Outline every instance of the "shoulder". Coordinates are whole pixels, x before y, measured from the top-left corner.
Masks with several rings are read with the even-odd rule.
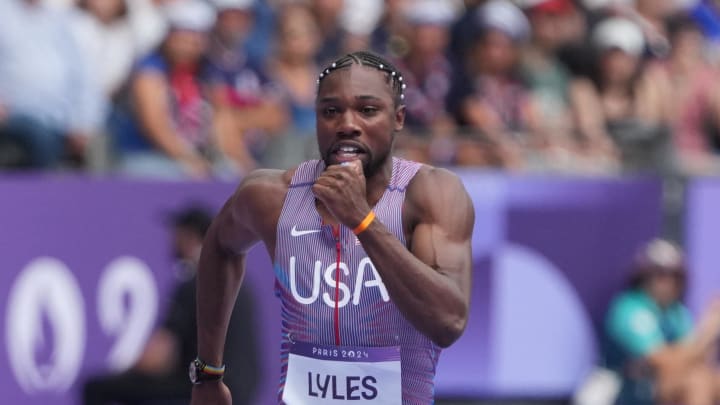
[[[657,318],[656,314],[641,293],[634,291],[627,291],[616,297],[611,304],[608,316],[608,326],[613,330],[628,330],[638,334],[643,334],[647,333],[655,328],[657,323]]]
[[[258,169],[251,172],[242,179],[233,198],[239,203],[250,202],[258,202],[261,206],[263,202],[270,202],[278,198],[283,199],[290,183],[295,169],[286,170],[268,169]]]
[[[163,74],[167,73],[168,67],[166,62],[162,56],[158,52],[154,52],[139,59],[136,64],[135,69],[136,73],[158,72]]]
[[[237,235],[251,235],[267,243],[271,237],[280,214],[292,175],[292,171],[261,169],[252,172],[245,176],[233,194],[228,200],[216,220],[220,240],[231,251],[242,251],[249,247],[246,240]]]
[[[464,191],[464,186],[458,175],[449,170],[424,164],[420,164],[420,167],[408,186],[408,192],[417,193],[425,193],[430,191],[429,187],[437,187],[462,188]]]
[[[625,313],[629,311],[633,311],[639,309],[644,309],[647,307],[644,303],[644,301],[642,297],[642,293],[633,290],[629,290],[621,293],[616,296],[611,303],[610,308],[610,312],[621,313]]]
[[[449,220],[453,222],[465,222],[471,229],[474,222],[474,213],[471,199],[458,175],[446,169],[426,165],[422,165],[408,186],[405,200],[409,203],[410,208],[420,222]]]

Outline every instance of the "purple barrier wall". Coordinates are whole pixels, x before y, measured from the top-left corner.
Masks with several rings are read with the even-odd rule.
[[[688,286],[688,302],[695,313],[699,313],[709,302],[712,298],[720,296],[720,233],[720,181],[707,179],[705,180],[698,180],[690,184],[687,196],[685,229],[687,254],[689,265],[691,271]]]
[[[455,345],[443,353],[437,376],[437,395],[449,397],[567,396],[585,376],[596,360],[598,330],[607,304],[614,293],[623,286],[633,253],[642,242],[657,234],[660,217],[660,186],[657,182],[640,180],[598,180],[488,177],[480,174],[462,173],[475,205],[476,221],[473,245],[476,266],[471,319],[466,332]]]
[[[0,310],[3,332],[0,336],[0,390],[6,403],[76,405],[81,382],[90,374],[129,366],[162,311],[172,283],[165,214],[197,200],[218,208],[234,187],[226,184],[136,182],[66,178],[9,178],[0,178],[0,251],[3,269],[0,273]],[[463,179],[472,196],[477,214],[473,246],[476,267],[470,323],[464,336],[442,355],[437,377],[438,396],[468,397],[518,395],[567,395],[595,360],[596,340],[594,329],[612,292],[622,283],[631,254],[638,244],[656,233],[659,220],[659,186],[655,181],[633,180],[619,181],[519,178],[463,172]],[[256,404],[272,404],[278,376],[279,324],[278,304],[272,292],[273,274],[261,245],[250,254],[247,282],[252,285],[257,305],[263,364],[261,394]]]

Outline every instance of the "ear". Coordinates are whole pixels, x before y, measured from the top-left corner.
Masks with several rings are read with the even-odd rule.
[[[404,105],[399,105],[395,110],[394,118],[395,124],[394,128],[395,132],[398,132],[402,130],[404,126],[405,117],[406,113],[406,106]]]

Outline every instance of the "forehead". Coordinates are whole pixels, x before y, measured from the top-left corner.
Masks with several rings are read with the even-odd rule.
[[[376,68],[362,65],[353,64],[349,67],[345,68],[340,68],[331,72],[321,80],[318,91],[318,100],[327,97],[340,97],[347,96],[351,97],[370,96],[381,98],[387,98],[390,103],[394,98],[392,89],[386,73]]]

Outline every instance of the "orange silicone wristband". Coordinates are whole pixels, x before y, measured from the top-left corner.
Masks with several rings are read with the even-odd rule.
[[[375,218],[375,213],[371,210],[367,215],[356,228],[353,229],[354,235],[358,235],[367,229],[371,223],[372,223]]]

